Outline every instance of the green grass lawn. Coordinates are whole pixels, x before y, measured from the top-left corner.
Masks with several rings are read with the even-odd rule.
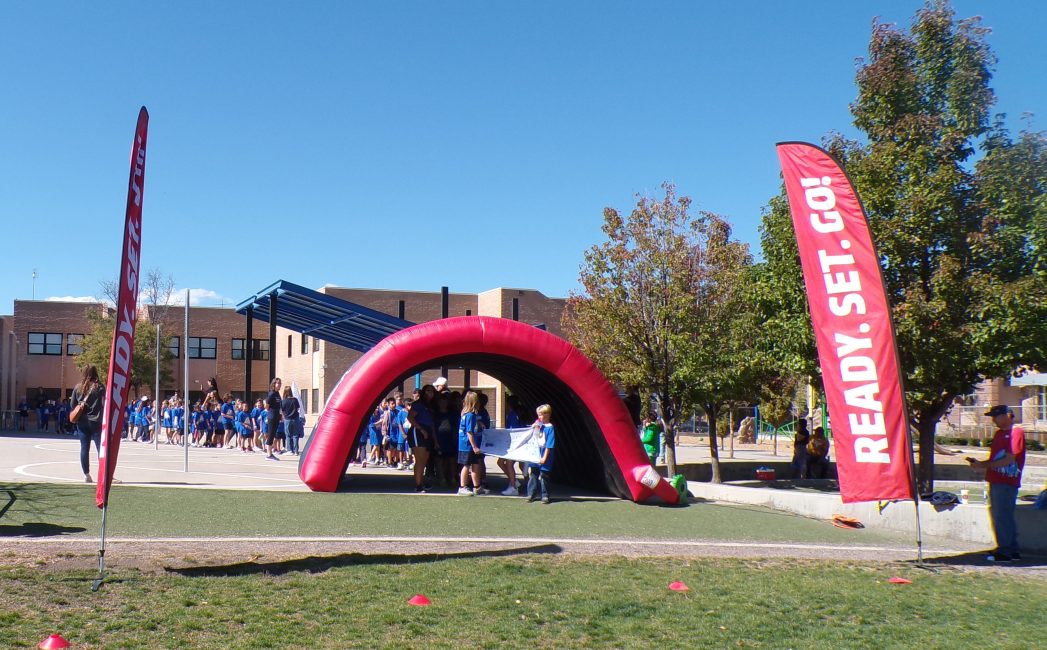
[[[542,505],[520,498],[458,497],[408,495],[200,490],[115,486],[111,495],[107,533],[111,537],[228,536],[472,536],[625,539],[746,540],[770,542],[803,542],[911,545],[909,537],[891,532],[842,530],[824,522],[762,508],[698,503],[685,507],[645,506],[622,500],[574,500]],[[0,519],[0,536],[56,534],[98,536],[100,527],[100,512],[95,506],[92,486],[52,484],[0,484]]]
[[[565,648],[605,647],[622,648],[1025,648],[1042,647],[1047,605],[1043,580],[949,570],[935,574],[903,566],[776,560],[771,561],[580,558],[531,555],[518,557],[451,559],[410,553],[402,556],[337,556],[256,566],[211,567],[205,576],[190,570],[153,576],[132,570],[116,572],[98,594],[88,591],[93,572],[0,568],[0,648],[32,648],[50,633],[60,632],[78,648]],[[433,601],[430,607],[411,607],[405,601],[420,592]],[[670,581],[683,580],[692,590],[683,594],[666,589]],[[898,573],[913,579],[912,585],[890,585],[887,580]]]
[[[944,567],[936,574],[907,564],[779,559],[763,560],[590,557],[544,553],[541,546],[506,552],[428,553],[422,542],[399,553],[318,555],[305,544],[299,558],[188,561],[162,571],[113,566],[101,592],[90,592],[96,566],[89,554],[59,554],[31,568],[14,556],[0,557],[0,648],[31,648],[51,633],[60,632],[78,648],[509,648],[653,648],[1031,648],[1043,640],[1042,622],[1047,619],[1047,588],[1043,578]],[[111,498],[109,536],[473,536],[681,540],[690,539],[907,545],[911,540],[883,532],[839,530],[826,523],[761,509],[700,503],[684,508],[641,506],[625,501],[564,500],[545,507],[519,499],[351,493],[329,494],[116,487]],[[91,486],[46,484],[0,484],[0,536],[97,536],[100,519]],[[406,599],[421,592],[433,600],[431,607],[410,607]],[[677,579],[692,589],[682,594],[666,588]],[[911,578],[912,585],[889,585],[892,574]]]

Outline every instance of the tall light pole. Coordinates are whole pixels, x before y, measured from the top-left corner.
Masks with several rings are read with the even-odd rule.
[[[34,268],[32,272],[32,300],[35,300],[35,287],[36,279],[38,276],[37,270]]]

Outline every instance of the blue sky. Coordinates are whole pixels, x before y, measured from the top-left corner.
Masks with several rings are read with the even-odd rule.
[[[501,286],[534,288],[560,297],[575,289],[583,250],[601,240],[602,208],[630,209],[636,194],[657,195],[667,179],[701,208],[725,215],[757,254],[760,213],[780,183],[773,143],[782,140],[818,140],[831,129],[852,133],[847,104],[855,98],[855,59],[865,54],[873,16],[906,25],[921,2],[545,2],[183,2],[173,3],[5,2],[0,7],[0,68],[4,90],[0,114],[0,221],[5,228],[0,313],[11,313],[13,299],[31,297],[42,298],[99,296],[99,280],[117,276],[131,137],[140,104],[152,113],[144,206],[143,266],[169,272],[203,304],[236,303],[280,278],[304,285],[471,291]],[[1033,126],[1043,130],[1047,99],[1041,68],[1047,59],[1047,2],[955,2],[958,16],[982,15],[999,62],[993,85],[1014,129],[1023,111],[1037,114]]]

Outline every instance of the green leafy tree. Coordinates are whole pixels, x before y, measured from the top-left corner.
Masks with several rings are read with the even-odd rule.
[[[868,59],[860,63],[857,75],[858,98],[851,106],[855,126],[866,135],[863,143],[832,134],[825,145],[845,165],[866,208],[892,307],[909,408],[920,437],[920,492],[933,489],[933,442],[937,423],[960,395],[968,394],[981,379],[1003,376],[1022,366],[1037,367],[1046,361],[1045,342],[1043,251],[1045,172],[1042,134],[1026,133],[1015,143],[1002,128],[989,125],[995,96],[989,84],[996,61],[985,40],[987,33],[977,18],[957,20],[947,3],[935,2],[918,11],[908,33],[892,25],[874,23]],[[790,337],[778,345],[781,356],[797,368],[814,359],[813,348],[795,329],[801,323],[810,328],[806,302],[798,299],[800,269],[786,201],[781,195],[773,200],[761,226],[767,266],[762,272],[764,294],[787,283],[788,302],[775,314]],[[974,162],[979,146],[985,156]]]
[[[730,227],[724,219],[708,212],[690,213],[690,198],[676,196],[674,185],[665,183],[665,196],[660,201],[641,197],[627,218],[612,208],[605,209],[603,230],[608,240],[587,250],[580,278],[585,294],[570,296],[563,318],[563,328],[569,339],[619,385],[638,387],[642,393],[653,395],[666,436],[666,461],[670,475],[675,473],[675,433],[680,416],[699,405],[709,415],[711,432],[716,430],[715,416],[724,402],[734,397],[745,376],[747,360],[740,359],[745,328],[738,324],[740,292],[735,284],[751,261],[745,245],[731,239]],[[715,436],[710,436],[715,481],[720,479]]]
[[[77,358],[77,367],[81,369],[88,364],[96,365],[102,382],[106,383],[113,334],[116,321],[112,313],[93,308],[86,311],[90,330],[85,336],[81,344],[83,351]],[[136,328],[134,350],[131,369],[130,386],[137,398],[141,387],[152,385],[155,378],[156,366],[156,329],[147,322],[140,319]],[[168,337],[162,337],[160,355],[161,383],[171,380],[169,342]]]

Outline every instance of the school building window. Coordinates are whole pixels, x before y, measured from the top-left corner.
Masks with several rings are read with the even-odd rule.
[[[315,387],[312,391],[312,403],[313,413],[317,413],[319,402],[319,390]]]
[[[33,355],[62,355],[62,343],[63,335],[59,333],[28,332],[28,354]]]
[[[309,396],[309,390],[305,390],[301,392],[301,412],[303,415],[309,412],[308,410]]]
[[[303,333],[301,336],[300,349],[302,355],[307,354],[309,350],[309,337]]]
[[[188,337],[188,343],[187,352],[190,359],[198,358],[201,359],[215,359],[217,350],[217,338],[193,337]]]
[[[292,335],[288,335],[287,338],[287,356],[289,359],[292,355]]]
[[[66,335],[66,354],[70,356],[80,355],[83,351],[82,343],[84,336],[83,334],[75,334],[71,333]]]
[[[251,356],[252,360],[269,360],[269,341],[266,339],[252,339],[252,352]],[[244,360],[245,356],[245,345],[246,339],[238,338],[232,339],[231,358],[234,360]]]
[[[168,340],[168,350],[172,358],[175,359],[179,358],[180,354],[180,336],[171,336]]]
[[[269,360],[270,356],[270,341],[267,339],[252,339],[252,360]]]

